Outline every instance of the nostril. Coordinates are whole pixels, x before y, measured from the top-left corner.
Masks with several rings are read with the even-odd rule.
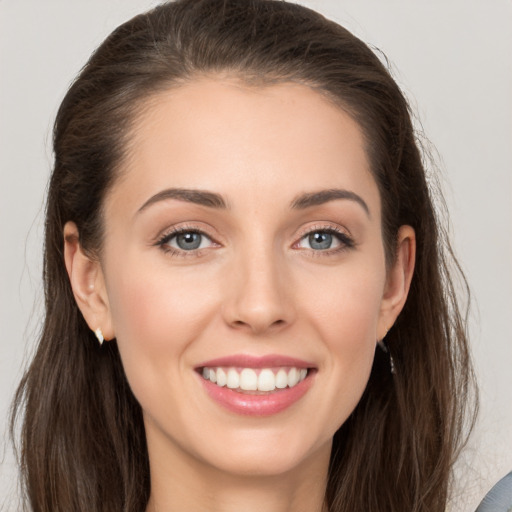
[[[231,327],[237,329],[247,329],[251,331],[260,333],[263,332],[280,328],[286,325],[286,320],[280,319],[273,321],[265,321],[264,319],[254,320],[251,322],[238,319],[231,322]]]

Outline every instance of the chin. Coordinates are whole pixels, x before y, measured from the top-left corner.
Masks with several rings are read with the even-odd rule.
[[[204,455],[208,464],[227,474],[251,477],[273,477],[290,473],[317,460],[328,461],[332,445],[332,436],[321,442],[307,439],[307,434],[298,432],[294,435],[290,436],[288,432],[279,435],[272,435],[268,432],[259,432],[241,439],[239,435],[224,444]]]

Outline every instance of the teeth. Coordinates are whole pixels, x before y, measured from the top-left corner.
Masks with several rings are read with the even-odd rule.
[[[216,384],[221,387],[225,386],[227,382],[227,377],[225,372],[220,368],[213,372],[216,373]]]
[[[231,389],[235,389],[239,388],[240,380],[240,375],[235,369],[231,368],[228,370],[227,377],[227,387]]]
[[[288,385],[291,387],[295,386],[298,382],[300,375],[300,369],[298,372],[296,368],[291,368],[288,374]]]
[[[258,377],[255,371],[249,368],[246,368],[241,371],[240,376],[240,383],[239,387],[244,390],[258,390]]]
[[[272,391],[276,388],[275,381],[275,376],[273,372],[269,369],[263,369],[258,377],[258,390],[263,391]]]
[[[281,369],[277,373],[275,381],[275,386],[280,389],[286,388],[288,385],[288,375],[285,370]]]
[[[259,370],[248,368],[244,368],[239,371],[235,368],[209,368],[205,367],[202,371],[203,378],[221,387],[226,386],[231,389],[237,389],[245,391],[258,391],[267,392],[288,387],[293,387],[306,378],[308,369],[295,367],[274,369],[266,368]]]

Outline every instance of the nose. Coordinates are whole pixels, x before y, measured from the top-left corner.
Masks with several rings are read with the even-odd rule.
[[[226,298],[223,309],[224,317],[229,326],[255,335],[273,333],[284,328],[292,323],[295,317],[295,309],[292,300],[291,285],[286,268],[284,257],[280,257],[271,250],[260,250],[256,252],[248,252],[244,256],[240,256],[231,271],[226,290]]]

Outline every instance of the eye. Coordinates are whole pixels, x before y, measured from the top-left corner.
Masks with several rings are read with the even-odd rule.
[[[330,228],[331,229],[318,229],[310,232],[303,236],[298,242],[297,247],[317,251],[326,251],[347,248],[353,247],[354,245],[353,241],[346,234]]]
[[[196,230],[180,230],[166,235],[159,241],[159,245],[166,249],[177,251],[183,251],[187,252],[199,250],[210,246],[214,243],[208,236],[201,232]]]
[[[335,246],[339,245],[339,241],[331,233],[324,231],[318,231],[310,234],[302,238],[299,244],[300,247],[305,247],[310,248],[316,250],[325,250],[333,248],[333,244]]]
[[[318,231],[312,232],[301,238],[298,244],[299,248],[305,248],[320,251],[331,249],[338,247],[340,243],[339,239],[334,236],[333,233],[323,230],[325,231]]]

